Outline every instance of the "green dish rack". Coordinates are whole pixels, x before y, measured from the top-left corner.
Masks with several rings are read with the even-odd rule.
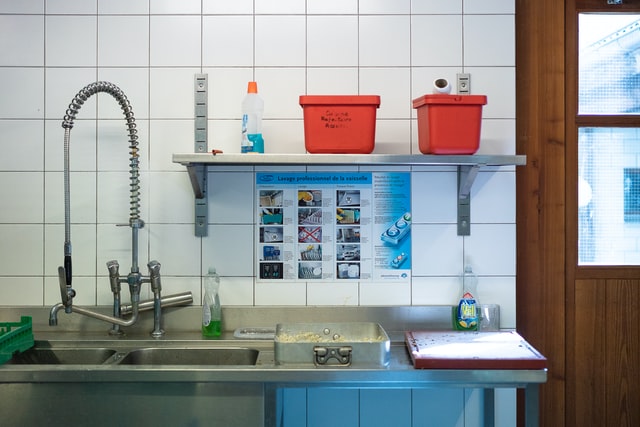
[[[23,352],[34,346],[34,340],[32,328],[32,318],[29,316],[22,316],[20,322],[0,322],[0,365],[11,359],[15,353]]]

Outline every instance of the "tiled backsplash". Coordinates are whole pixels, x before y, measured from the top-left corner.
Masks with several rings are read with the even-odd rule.
[[[253,211],[255,192],[250,168],[231,168],[229,172],[211,171],[209,237],[197,239],[193,232],[193,195],[185,168],[171,162],[172,153],[193,151],[193,80],[196,73],[209,74],[209,147],[239,153],[240,106],[248,80],[257,80],[265,105],[264,133],[267,153],[304,153],[303,124],[298,98],[302,94],[379,94],[383,102],[377,112],[376,153],[418,153],[416,121],[410,100],[431,91],[432,80],[441,77],[454,81],[457,72],[470,72],[472,93],[488,95],[489,104],[484,107],[480,154],[513,154],[515,149],[515,103],[514,0],[233,0],[160,0],[0,0],[0,141],[4,153],[0,158],[0,305],[48,306],[60,300],[56,271],[63,259],[63,140],[62,117],[73,96],[90,81],[108,80],[123,88],[135,111],[140,137],[143,227],[140,240],[140,263],[145,274],[147,259],[160,260],[164,293],[192,290],[196,301],[201,299],[201,274],[214,264],[222,275],[222,301],[229,305],[398,305],[453,304],[458,296],[458,277],[467,258],[480,276],[479,291],[481,302],[501,304],[502,327],[515,327],[515,169],[482,170],[472,190],[472,236],[462,237],[456,235],[456,172],[450,168],[415,168],[412,177],[413,247],[413,278],[410,284],[340,283],[255,283]],[[130,266],[130,228],[115,226],[128,220],[128,152],[125,125],[117,104],[105,94],[90,98],[81,109],[71,134],[71,212],[76,302],[81,305],[110,304],[110,292],[105,261],[118,258],[123,272]]]

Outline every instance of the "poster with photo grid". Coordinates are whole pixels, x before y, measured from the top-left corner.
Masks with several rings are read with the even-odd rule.
[[[259,172],[256,176],[257,209],[255,218],[258,281],[329,281],[333,282],[350,281],[409,281],[411,276],[411,209],[410,172],[297,172],[293,173]]]

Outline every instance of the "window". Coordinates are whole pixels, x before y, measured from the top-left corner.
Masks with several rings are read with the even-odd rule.
[[[633,118],[640,114],[640,14],[580,13],[579,17],[578,122],[578,265],[640,265],[640,129]]]

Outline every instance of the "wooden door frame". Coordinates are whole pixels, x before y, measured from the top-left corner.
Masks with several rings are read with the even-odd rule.
[[[565,397],[566,293],[565,248],[566,229],[565,216],[565,161],[566,157],[565,136],[565,3],[554,0],[516,0],[516,153],[527,155],[527,165],[516,169],[516,219],[517,237],[516,320],[517,330],[548,358],[548,382],[541,387],[541,409],[540,420],[542,426],[564,426],[566,406]],[[523,411],[519,410],[519,419]]]

